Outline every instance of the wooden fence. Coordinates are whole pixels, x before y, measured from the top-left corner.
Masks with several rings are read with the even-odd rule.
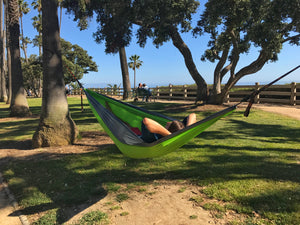
[[[270,87],[256,96],[255,101],[256,104],[263,103],[283,104],[292,105],[300,105],[300,89],[294,81],[290,84],[284,85],[274,85]],[[181,86],[177,86],[170,85],[168,86],[151,88],[152,94],[154,99],[171,100],[175,100],[194,101],[196,96],[196,86],[190,86],[185,85]],[[239,85],[233,87],[224,102],[238,102],[246,96],[263,86],[258,83],[254,85]],[[108,88],[90,88],[91,90],[111,96],[115,97],[122,96],[123,92],[122,88]],[[72,90],[72,95],[76,95],[80,94],[80,90]],[[134,95],[132,89],[132,98]]]

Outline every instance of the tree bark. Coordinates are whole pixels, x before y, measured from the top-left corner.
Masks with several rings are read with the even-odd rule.
[[[257,59],[247,66],[241,69],[236,73],[232,73],[228,81],[225,85],[222,90],[220,94],[210,96],[209,103],[216,104],[221,104],[223,103],[225,98],[228,94],[232,87],[243,77],[247,75],[255,73],[262,69],[262,68],[268,60],[268,58],[264,51],[262,50],[259,55]]]
[[[59,146],[74,143],[77,135],[77,131],[76,126],[69,113],[67,98],[65,92],[65,87],[63,73],[61,49],[59,31],[57,9],[57,0],[42,0],[42,4],[43,48],[43,89],[42,108],[39,126],[33,137],[33,147],[38,147]]]
[[[184,42],[178,32],[177,28],[171,28],[170,36],[171,36],[173,43],[174,46],[180,51],[184,58],[185,62],[185,64],[190,74],[195,82],[197,86],[197,96],[195,102],[201,101],[205,103],[207,101],[209,92],[208,93],[208,88],[207,84],[203,78],[198,71],[194,62],[193,59],[191,52],[188,47]]]
[[[6,83],[7,91],[7,95],[8,97],[6,103],[9,104],[11,103],[12,91],[12,86],[11,67],[11,57],[9,43],[10,35],[8,29],[8,6],[7,0],[5,0],[4,3],[5,8],[4,9],[5,14],[4,17],[4,23],[6,27],[5,38],[6,36],[6,42],[3,44],[7,45],[5,46],[6,52],[6,59],[7,59],[6,63],[7,85]]]
[[[126,54],[125,47],[123,47],[119,49],[120,62],[121,66],[122,73],[123,85],[123,100],[125,100],[129,98],[129,94],[131,89],[130,84],[129,74],[128,69],[127,59]]]
[[[31,115],[27,101],[26,97],[26,93],[23,84],[23,78],[21,66],[20,55],[19,39],[20,35],[19,16],[18,4],[18,0],[9,0],[8,3],[8,17],[9,15],[8,27],[10,39],[9,40],[10,45],[11,61],[11,72],[12,80],[11,78],[12,86],[12,95],[10,108],[11,112],[10,111],[10,116],[14,116],[23,117]]]
[[[5,43],[3,24],[3,0],[0,0],[0,101],[2,102],[6,102],[8,98],[6,88],[6,81],[4,65],[5,66],[4,60],[5,58],[5,46],[4,41]]]
[[[27,63],[28,63],[27,49],[26,46],[24,39],[23,24],[22,18],[24,17],[20,16],[21,31],[22,39],[22,47],[24,54],[26,64]]]

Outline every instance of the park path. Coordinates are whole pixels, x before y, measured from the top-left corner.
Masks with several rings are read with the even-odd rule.
[[[10,193],[6,183],[3,180],[1,172],[0,175],[0,225],[26,225],[27,219],[15,213],[13,213],[17,210],[17,205],[14,198]]]
[[[276,113],[300,120],[300,105],[294,106],[289,106],[283,105],[285,106],[280,106],[268,104],[255,104],[253,107],[261,110],[271,112]]]

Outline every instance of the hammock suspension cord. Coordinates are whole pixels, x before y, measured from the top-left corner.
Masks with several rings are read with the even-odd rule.
[[[236,106],[242,103],[242,102],[246,102],[249,101],[249,103],[244,113],[244,116],[247,117],[248,117],[251,108],[254,102],[255,97],[261,92],[265,90],[275,83],[277,82],[288,75],[293,72],[299,68],[300,68],[300,65],[297,66],[281,76],[269,83],[258,89],[254,91],[249,95],[242,99]]]

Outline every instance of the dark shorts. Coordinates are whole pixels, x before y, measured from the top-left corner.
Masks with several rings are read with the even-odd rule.
[[[149,143],[151,143],[163,137],[162,135],[154,133],[151,133],[147,128],[143,122],[142,121],[141,132],[142,133],[141,138],[142,138],[144,142]],[[187,123],[187,118],[186,116],[182,122],[184,125],[185,127]]]
[[[151,133],[144,124],[142,121],[141,131],[142,133],[141,138],[142,138],[144,142],[149,143],[153,142],[161,138],[163,136],[155,133]]]

